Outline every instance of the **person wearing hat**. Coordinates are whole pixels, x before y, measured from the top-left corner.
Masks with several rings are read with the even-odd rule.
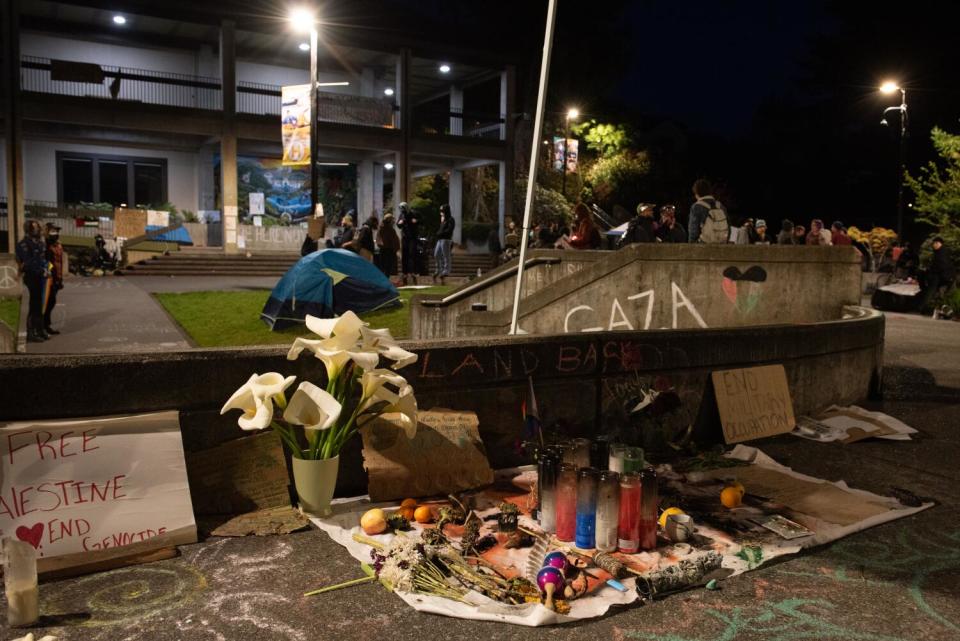
[[[764,219],[757,219],[754,228],[754,236],[751,244],[771,245],[771,238],[767,236],[767,225]]]
[[[46,256],[50,269],[50,274],[46,283],[46,292],[43,319],[44,330],[50,335],[56,335],[61,333],[52,327],[52,311],[57,301],[57,292],[63,288],[63,247],[60,241],[60,227],[51,222],[46,224]]]
[[[24,237],[17,243],[15,254],[19,272],[22,276],[29,295],[27,326],[29,342],[41,342],[49,338],[44,325],[43,293],[45,288],[46,281],[50,273],[49,264],[46,257],[46,248],[40,223],[33,219],[27,219],[24,224]]]
[[[658,242],[654,220],[654,212],[657,205],[650,203],[640,203],[637,207],[637,216],[630,223],[618,242],[618,247],[624,247],[631,244],[638,243],[645,243]]]
[[[656,231],[656,236],[661,242],[670,243],[684,243],[688,241],[688,236],[687,232],[684,228],[676,219],[675,206],[671,204],[667,204],[660,208],[660,223]]]

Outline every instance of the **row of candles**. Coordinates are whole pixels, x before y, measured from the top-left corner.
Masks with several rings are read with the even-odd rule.
[[[610,552],[618,550],[627,553],[654,549],[656,545],[658,500],[657,477],[653,467],[645,467],[642,449],[581,439],[577,439],[565,446],[549,446],[538,453],[539,512],[541,528],[563,542],[572,542],[579,548]]]

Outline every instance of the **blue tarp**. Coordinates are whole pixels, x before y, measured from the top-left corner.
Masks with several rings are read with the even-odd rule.
[[[193,245],[192,239],[185,227],[180,227],[153,237],[152,240],[160,242],[171,242],[183,245]],[[149,232],[153,231],[164,228],[161,226],[147,225],[145,230]]]
[[[397,290],[377,267],[354,252],[342,249],[323,249],[301,258],[280,280],[274,288],[261,314],[262,318],[273,331],[305,322],[306,314],[323,318],[330,318],[350,310],[359,313],[401,304]]]

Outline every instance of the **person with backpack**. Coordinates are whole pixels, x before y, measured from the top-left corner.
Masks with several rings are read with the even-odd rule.
[[[701,178],[694,182],[693,191],[696,201],[691,207],[688,227],[690,242],[717,243],[728,243],[730,230],[725,207],[712,194],[713,186],[707,179]]]

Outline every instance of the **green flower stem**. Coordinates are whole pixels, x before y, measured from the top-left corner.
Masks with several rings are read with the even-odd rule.
[[[375,576],[367,576],[357,579],[352,580],[304,593],[304,596],[312,596],[355,585],[376,581],[377,577]]]
[[[301,449],[290,427],[275,420],[271,422],[271,427],[276,431],[280,438],[282,443],[290,450],[292,456],[299,458],[303,457]]]

